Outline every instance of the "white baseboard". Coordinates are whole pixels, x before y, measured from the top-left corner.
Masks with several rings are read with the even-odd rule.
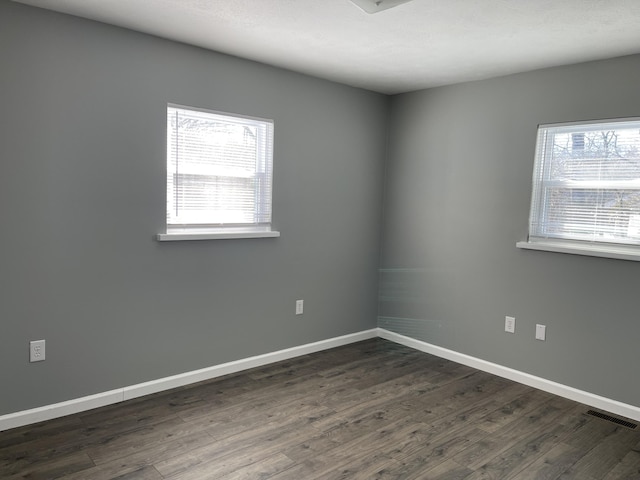
[[[123,401],[154,393],[203,381],[257,367],[300,356],[377,337],[377,329],[364,331],[303,345],[265,354],[251,357],[164,378],[123,388]]]
[[[122,401],[122,389],[113,390],[45,406],[0,416],[0,432],[10,429],[39,422],[53,419],[88,410],[120,402]]]
[[[0,432],[6,430],[89,410],[95,408],[112,404],[154,393],[211,379],[233,373],[304,355],[377,337],[378,328],[359,332],[269,353],[201,369],[92,395],[54,404],[0,416]]]
[[[640,421],[640,407],[627,404],[561,384],[539,377],[493,363],[409,337],[380,328],[378,328],[378,336],[391,341],[462,364],[548,392],[587,405],[638,421]]]
[[[284,360],[372,338],[379,337],[431,354],[487,372],[600,409],[635,420],[640,422],[640,408],[577,389],[451,350],[408,337],[380,328],[368,330],[239,360],[113,390],[50,405],[0,416],[0,432],[5,430],[65,416],[143,396],[203,381]]]

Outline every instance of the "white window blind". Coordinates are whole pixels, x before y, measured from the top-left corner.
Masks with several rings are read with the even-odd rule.
[[[529,243],[554,241],[577,244],[597,244],[598,248],[611,244],[612,248],[620,245],[633,246],[640,245],[640,119],[577,124],[541,125],[538,130],[529,227]]]
[[[167,107],[167,230],[211,229],[216,230],[225,229],[270,230],[271,220],[273,145],[273,121],[233,115],[173,105]]]

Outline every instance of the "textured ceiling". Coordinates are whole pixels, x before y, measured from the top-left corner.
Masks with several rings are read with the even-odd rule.
[[[640,53],[640,0],[416,0],[370,15],[346,0],[14,0],[22,3],[58,11],[128,28],[359,87],[385,93],[396,93],[531,70],[545,67]]]

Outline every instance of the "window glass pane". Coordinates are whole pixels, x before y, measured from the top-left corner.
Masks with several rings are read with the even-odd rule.
[[[639,162],[640,134],[637,128],[620,128],[613,130],[607,130],[565,133],[552,131],[550,136],[553,140],[553,147],[550,162],[550,177],[555,179],[576,180],[620,180],[637,179],[639,175]]]

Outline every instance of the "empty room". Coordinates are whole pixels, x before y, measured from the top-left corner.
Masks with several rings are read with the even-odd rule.
[[[0,479],[34,479],[273,479],[608,480],[640,478],[639,292],[640,254],[640,2],[633,0],[507,1],[503,0],[0,0],[0,98],[5,112],[0,127],[2,241],[0,246]]]

